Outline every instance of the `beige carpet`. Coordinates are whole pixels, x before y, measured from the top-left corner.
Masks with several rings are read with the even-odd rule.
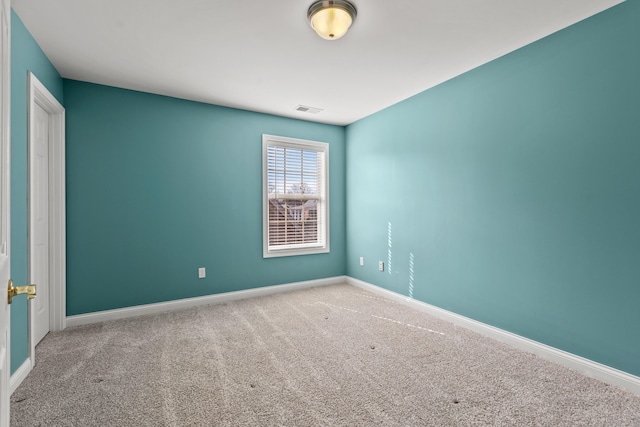
[[[60,333],[51,333],[36,347],[37,366],[11,397],[11,426],[457,426],[479,425],[512,426],[640,426],[640,396],[634,395],[448,323],[348,285],[336,285],[162,314],[73,328]]]

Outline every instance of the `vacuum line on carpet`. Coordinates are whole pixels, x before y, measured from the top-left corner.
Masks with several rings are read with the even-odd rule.
[[[358,294],[358,296],[364,297],[370,299],[387,303],[394,304],[394,305],[399,303],[396,302],[388,299],[380,298],[364,294]]]
[[[401,325],[426,331],[432,333],[444,336],[445,334],[441,332],[422,327],[410,324],[405,323],[392,319],[375,315],[369,315],[372,317],[383,320],[392,322]],[[362,312],[344,307],[338,306],[323,302],[316,302],[319,304],[335,308],[352,312],[359,314],[363,314]]]
[[[319,304],[343,310],[345,310],[359,314],[364,314],[359,311],[351,309],[344,307],[338,306],[323,302],[316,302]]]

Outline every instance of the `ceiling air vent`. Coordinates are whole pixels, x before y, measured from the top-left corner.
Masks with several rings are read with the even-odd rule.
[[[323,110],[319,108],[312,107],[300,105],[299,104],[296,108],[296,111],[305,112],[313,114],[321,113],[319,112],[323,111]]]

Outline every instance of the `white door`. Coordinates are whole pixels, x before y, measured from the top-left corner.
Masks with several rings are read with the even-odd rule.
[[[34,311],[33,323],[34,346],[41,341],[50,330],[49,301],[50,278],[49,269],[49,192],[48,188],[49,166],[49,114],[36,102],[32,111],[33,117],[29,151],[30,190],[29,194],[30,216],[29,236],[30,254],[30,275],[29,282],[37,284],[38,297],[30,301],[30,309]]]
[[[9,396],[10,320],[9,315],[7,286],[10,272],[9,199],[9,118],[10,98],[9,94],[10,80],[10,58],[9,54],[10,42],[10,0],[1,0],[0,13],[0,123],[0,427],[9,427]]]

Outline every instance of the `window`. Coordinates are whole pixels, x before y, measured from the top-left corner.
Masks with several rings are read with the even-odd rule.
[[[329,145],[325,143],[301,140],[268,135],[263,135],[263,257],[271,257],[323,253],[329,252],[328,179],[328,165]]]

